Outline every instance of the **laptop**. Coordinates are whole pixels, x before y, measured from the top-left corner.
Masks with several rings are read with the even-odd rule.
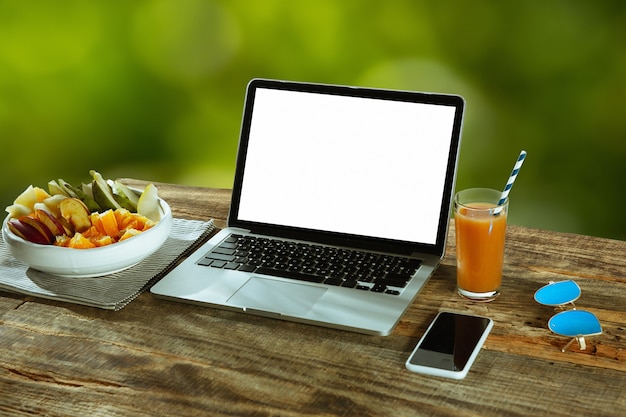
[[[461,96],[262,79],[254,79],[247,85],[231,203],[227,225],[153,286],[150,291],[157,297],[274,318],[376,335],[389,335],[420,290],[439,265],[444,255],[458,156],[465,100]]]

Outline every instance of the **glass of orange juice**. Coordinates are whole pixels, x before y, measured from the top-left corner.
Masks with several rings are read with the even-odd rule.
[[[502,279],[507,214],[508,210],[508,197],[503,203],[498,204],[503,192],[485,188],[473,188],[460,191],[455,195],[454,204],[456,240],[457,275],[457,291],[462,297],[475,301],[489,302],[499,296]]]

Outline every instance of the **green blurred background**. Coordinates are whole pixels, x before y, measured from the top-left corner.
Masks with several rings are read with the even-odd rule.
[[[251,78],[258,77],[463,94],[467,104],[457,188],[480,186],[502,189],[521,148],[529,155],[511,195],[510,223],[554,230],[626,239],[626,217],[617,213],[626,201],[622,186],[626,148],[626,1],[524,0],[421,1],[417,0],[232,0],[93,0],[0,0],[0,137],[3,145],[0,184],[1,204],[8,205],[29,184],[44,186],[50,179],[63,178],[73,183],[88,179],[88,169],[98,169],[106,178],[127,177],[214,187],[231,187],[245,86]]]

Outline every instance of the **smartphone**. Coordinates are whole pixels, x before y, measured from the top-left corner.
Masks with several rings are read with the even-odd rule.
[[[409,371],[456,379],[461,379],[465,377],[493,326],[493,322],[490,318],[447,312],[440,312],[435,318],[417,344],[414,350],[406,362],[406,367]]]

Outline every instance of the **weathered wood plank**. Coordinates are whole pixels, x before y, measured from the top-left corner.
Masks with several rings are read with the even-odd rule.
[[[323,415],[394,416],[431,415],[453,416],[528,415],[622,415],[626,407],[626,356],[623,349],[626,332],[626,242],[509,226],[502,297],[491,303],[479,304],[464,301],[455,292],[454,231],[451,227],[448,252],[442,265],[406,313],[391,336],[375,337],[161,300],[145,293],[120,311],[114,312],[0,292],[0,415],[126,416],[131,415],[281,415],[288,416]],[[468,377],[460,382],[410,373],[403,368],[408,355],[434,315],[442,309],[486,315],[495,319],[495,326]],[[551,280],[574,278],[584,291],[576,306],[593,311],[601,320],[605,333],[588,339],[589,351],[559,351],[568,340],[550,333],[545,324],[554,311],[533,301],[534,291]],[[158,184],[160,195],[168,201],[177,217],[215,219],[219,228],[225,226],[230,191]],[[141,186],[144,182],[127,180],[129,184]]]
[[[580,390],[578,383],[591,384],[592,393],[601,393],[604,399],[619,401],[624,387],[624,374],[617,371],[590,372],[579,366],[496,352],[482,353],[466,380],[460,383],[408,373],[402,368],[414,341],[399,335],[380,338],[247,316],[241,314],[152,300],[147,295],[118,313],[97,311],[87,308],[58,308],[54,311],[42,303],[25,303],[20,314],[9,315],[3,324],[11,329],[3,334],[1,353],[5,356],[5,343],[12,344],[11,358],[22,366],[3,364],[2,394],[15,393],[15,389],[24,390],[18,405],[38,404],[41,398],[36,387],[68,399],[61,403],[49,400],[49,404],[70,415],[97,410],[98,405],[115,403],[116,409],[134,414],[133,409],[178,411],[211,410],[218,415],[250,413],[254,410],[285,409],[285,415],[413,415],[417,407],[439,415],[488,415],[506,410],[513,415],[540,414],[545,405],[572,410],[566,399]],[[596,403],[577,404],[578,411],[603,410]],[[553,415],[567,415],[555,409]],[[492,407],[492,412],[483,412],[485,407]],[[552,395],[543,396],[547,388]],[[150,330],[141,332],[139,325]],[[485,391],[473,389],[481,385]],[[167,308],[167,318],[161,312]]]

